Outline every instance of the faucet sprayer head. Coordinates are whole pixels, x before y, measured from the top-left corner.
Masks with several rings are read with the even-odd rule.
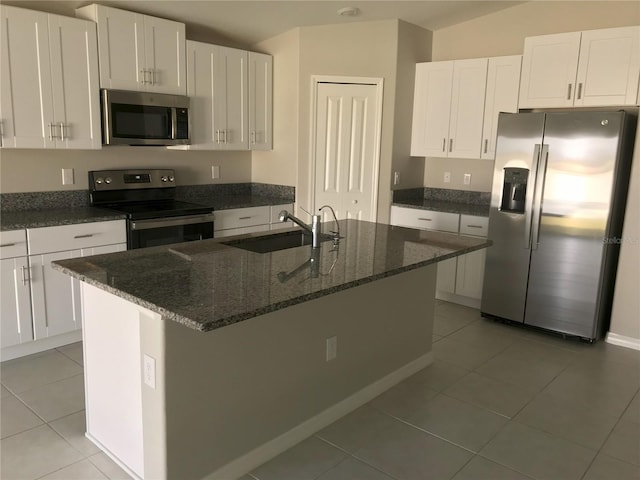
[[[279,214],[279,221],[281,222],[285,222],[288,220],[289,214],[286,210],[282,210]]]

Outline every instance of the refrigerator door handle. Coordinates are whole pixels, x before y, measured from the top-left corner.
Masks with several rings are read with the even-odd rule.
[[[543,144],[542,147],[540,157],[540,161],[536,178],[536,183],[534,195],[533,216],[532,249],[536,250],[539,244],[540,228],[542,201],[546,171],[549,152],[548,151],[548,145]]]
[[[531,235],[532,213],[534,205],[534,201],[531,199],[525,207],[525,231],[524,233],[525,249],[531,249]],[[535,197],[535,181],[538,169],[541,148],[541,144],[535,144],[533,153],[531,178],[534,182],[534,189],[530,198]]]

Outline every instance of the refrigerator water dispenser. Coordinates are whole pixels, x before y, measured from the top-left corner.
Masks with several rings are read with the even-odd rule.
[[[500,210],[513,213],[524,213],[525,209],[525,203],[527,183],[529,174],[529,170],[524,168],[504,168],[504,175],[502,196]]]

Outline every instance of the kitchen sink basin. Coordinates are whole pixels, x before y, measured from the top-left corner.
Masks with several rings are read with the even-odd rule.
[[[311,245],[312,241],[311,235],[307,234],[302,231],[292,231],[262,236],[233,240],[221,243],[226,245],[258,253],[267,253],[307,245]],[[321,238],[321,241],[327,241],[331,237]]]

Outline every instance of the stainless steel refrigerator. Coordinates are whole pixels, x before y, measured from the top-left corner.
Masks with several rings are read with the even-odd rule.
[[[487,250],[481,311],[484,316],[500,318],[593,341],[602,337],[608,328],[635,132],[636,115],[624,112],[574,111],[570,112],[500,114],[488,234],[494,245]]]

